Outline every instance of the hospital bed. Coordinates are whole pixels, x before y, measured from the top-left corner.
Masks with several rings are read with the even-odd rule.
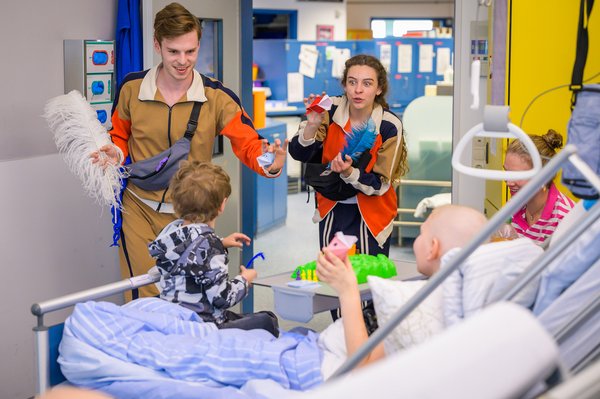
[[[420,346],[405,354],[401,353],[389,358],[374,366],[354,372],[350,380],[343,375],[350,370],[401,321],[414,309],[463,261],[517,209],[548,177],[553,175],[567,159],[575,164],[579,164],[575,148],[568,146],[547,165],[542,172],[534,169],[532,182],[510,200],[504,208],[492,218],[478,237],[455,257],[450,264],[430,279],[420,291],[404,305],[388,324],[379,328],[357,354],[349,359],[338,371],[332,380],[310,393],[309,397],[329,397],[347,392],[350,397],[365,396],[359,393],[364,392],[377,397],[396,397],[396,391],[388,387],[402,383],[393,377],[397,371],[397,364],[402,363],[400,369],[408,371],[420,359],[439,353],[445,342],[459,342],[471,332],[478,332],[478,327],[488,325],[480,319],[464,322],[464,337],[460,333],[440,334],[440,340]],[[44,325],[44,314],[67,307],[84,300],[92,300],[155,282],[158,276],[147,275],[139,278],[130,279],[33,305],[32,312],[38,317],[38,325],[34,329],[36,336],[37,391],[42,392],[50,386],[60,382],[61,376],[56,371],[56,344],[48,344],[50,338],[60,338],[60,331]],[[535,381],[547,379],[552,376],[559,376],[558,381],[566,379],[557,354],[551,349],[552,345],[543,339],[544,333],[538,332],[530,336],[530,346],[542,345],[550,355],[527,367],[534,368],[537,374]],[[590,211],[587,218],[575,227],[574,233],[564,237],[565,244],[551,247],[545,255],[550,258],[570,244],[580,232],[588,228],[600,215],[600,205],[596,205]],[[597,315],[597,305],[591,303],[586,312],[581,312],[570,318],[559,328],[561,340],[576,331],[578,326]],[[502,309],[507,320],[521,320],[515,325],[519,326],[531,324],[531,316],[525,316],[518,311]],[[489,343],[488,347],[503,348],[500,341],[493,343],[498,334],[489,333],[476,339]],[[429,364],[429,377],[434,378],[444,371],[450,371],[449,364],[436,370],[436,364]],[[596,187],[600,188],[597,176],[587,170],[584,165],[580,165],[586,176]],[[521,381],[516,392],[525,393],[533,381]],[[532,271],[525,274],[518,284],[526,285]],[[501,379],[506,386],[511,384],[502,377],[493,377],[495,381]],[[491,308],[480,313],[501,312]],[[422,383],[422,377],[420,387],[436,385]],[[289,397],[295,397],[296,393],[289,392]],[[492,355],[501,355],[502,351],[497,351]],[[455,347],[464,348],[465,342]],[[545,261],[541,259],[533,267]],[[505,297],[512,295],[513,288]],[[428,357],[433,360],[441,358]]]

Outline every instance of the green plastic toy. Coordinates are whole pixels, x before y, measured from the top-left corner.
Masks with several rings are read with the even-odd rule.
[[[376,256],[364,254],[357,254],[355,255],[350,255],[349,259],[356,275],[358,284],[362,284],[367,282],[367,276],[372,275],[384,278],[389,278],[397,275],[396,266],[387,256],[380,254]],[[292,273],[290,277],[295,280],[302,279],[300,276],[312,276],[316,268],[316,261],[313,261],[297,267]],[[303,278],[308,280],[308,277]]]

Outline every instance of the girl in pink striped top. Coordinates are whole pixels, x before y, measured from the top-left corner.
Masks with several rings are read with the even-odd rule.
[[[527,237],[541,244],[554,232],[559,223],[574,205],[573,201],[558,190],[554,183],[550,180],[519,210],[513,215],[511,224],[519,237]],[[503,168],[508,171],[519,171],[531,169],[533,164],[531,157],[524,145],[518,140],[513,140],[508,147]],[[562,147],[563,143],[562,135],[551,129],[545,135],[529,135],[539,152],[542,159],[543,166],[556,154],[556,150]],[[518,180],[516,181],[507,181],[507,186],[512,196],[516,194],[529,180]]]

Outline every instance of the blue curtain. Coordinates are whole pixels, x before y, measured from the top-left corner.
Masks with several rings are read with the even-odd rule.
[[[140,0],[118,0],[117,26],[116,37],[116,82],[118,87],[129,72],[140,71],[143,67],[142,38],[140,11]]]

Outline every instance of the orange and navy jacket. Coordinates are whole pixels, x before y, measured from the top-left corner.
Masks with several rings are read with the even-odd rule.
[[[242,108],[239,98],[219,81],[207,77],[194,70],[192,83],[185,95],[169,108],[155,83],[159,65],[149,70],[128,74],[123,82],[113,106],[111,139],[121,150],[125,157],[130,156],[132,162],[140,161],[153,156],[167,149],[184,135],[194,102],[203,102],[198,121],[198,125],[191,143],[188,160],[211,161],[215,139],[220,134],[225,136],[230,140],[234,154],[247,166],[263,176],[274,177],[259,165],[256,158],[262,154],[262,138],[256,131],[251,120]],[[170,202],[168,190],[165,197],[163,191],[145,191],[130,182],[127,187],[141,198],[159,202]]]
[[[376,126],[377,136],[374,144],[370,151],[373,157],[365,169],[355,168],[350,176],[341,179],[353,186],[358,191],[356,199],[361,216],[373,236],[381,246],[391,234],[394,220],[397,214],[397,199],[395,187],[400,182],[402,149],[403,143],[402,124],[399,118],[376,103],[371,115]],[[293,158],[302,162],[314,162],[314,155],[322,152],[321,163],[326,164],[341,152],[346,142],[346,136],[351,130],[347,98],[345,95],[340,97],[332,97],[333,104],[315,138],[311,140],[305,140],[302,135],[307,121],[301,122],[299,129],[289,144],[289,153]],[[316,192],[317,209],[313,221],[320,222],[336,206],[337,202],[324,197]]]

